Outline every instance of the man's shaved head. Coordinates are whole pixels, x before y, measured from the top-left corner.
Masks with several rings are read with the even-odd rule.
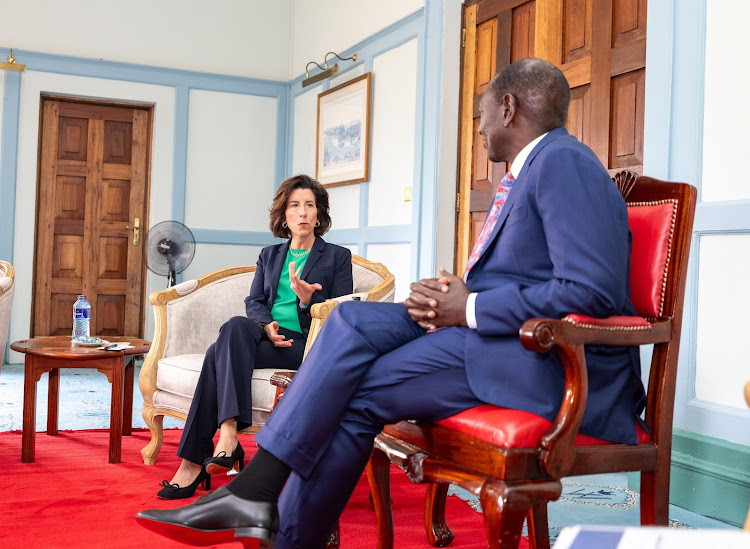
[[[505,68],[496,75],[489,84],[488,89],[493,96],[496,102],[500,103],[505,94],[512,94],[515,98],[519,112],[532,122],[538,124],[545,132],[564,125],[567,118],[568,107],[570,100],[570,89],[567,80],[561,71],[551,63],[540,59],[528,58],[517,61]]]

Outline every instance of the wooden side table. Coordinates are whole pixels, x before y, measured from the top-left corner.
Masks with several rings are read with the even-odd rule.
[[[95,348],[72,345],[70,336],[49,336],[17,341],[11,344],[11,349],[25,354],[24,396],[22,442],[22,463],[34,462],[36,426],[36,386],[43,373],[49,372],[47,435],[54,436],[58,431],[59,368],[81,368],[96,369],[105,374],[112,385],[111,402],[109,463],[121,463],[121,438],[123,434],[130,435],[132,428],[132,409],[134,374],[133,358],[125,362],[125,357],[146,354],[150,347],[150,342],[141,339],[126,337],[107,337],[108,342],[128,341],[134,346],[123,351],[106,351]]]

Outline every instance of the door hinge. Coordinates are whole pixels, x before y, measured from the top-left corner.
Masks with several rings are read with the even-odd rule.
[[[462,29],[462,48],[465,47],[466,41],[466,28]]]
[[[460,193],[457,193],[456,198],[456,212],[460,212],[460,205],[461,197]]]

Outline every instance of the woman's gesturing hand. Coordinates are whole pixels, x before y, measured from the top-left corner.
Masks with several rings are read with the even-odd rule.
[[[291,339],[286,339],[284,335],[278,333],[279,327],[278,322],[273,321],[262,326],[269,338],[276,347],[291,347],[293,340]]]
[[[289,262],[289,271],[290,287],[299,299],[301,304],[305,306],[309,305],[313,293],[317,290],[322,290],[322,286],[318,283],[310,284],[298,278],[302,268],[295,270],[296,265],[295,262]]]

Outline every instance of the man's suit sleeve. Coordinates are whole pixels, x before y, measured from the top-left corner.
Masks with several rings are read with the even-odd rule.
[[[527,200],[535,201],[543,232],[552,265],[553,278],[535,283],[504,282],[499,286],[479,293],[476,300],[477,329],[481,336],[515,335],[526,320],[536,317],[560,318],[575,311],[600,318],[620,313],[626,299],[627,289],[629,242],[626,206],[613,185],[607,173],[594,157],[579,149],[561,148],[537,157],[523,185],[533,185]],[[545,245],[538,241],[527,245]]]
[[[272,322],[271,312],[267,305],[268,297],[265,293],[264,289],[265,269],[266,255],[266,250],[262,250],[257,262],[255,275],[253,278],[249,295],[245,298],[246,312],[247,318],[255,322],[262,323],[268,323]]]

